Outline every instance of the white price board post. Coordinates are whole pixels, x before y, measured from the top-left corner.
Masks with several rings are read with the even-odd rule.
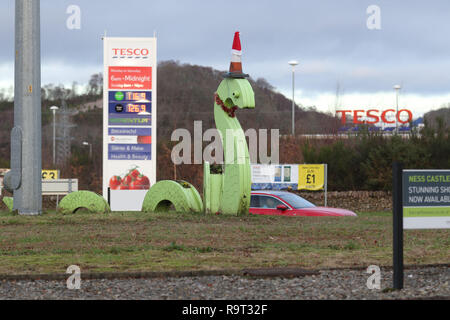
[[[156,128],[157,94],[156,90],[157,78],[157,45],[156,38],[120,38],[104,37],[104,83],[103,106],[103,195],[110,203],[111,211],[140,211],[145,195],[152,184],[156,182]]]

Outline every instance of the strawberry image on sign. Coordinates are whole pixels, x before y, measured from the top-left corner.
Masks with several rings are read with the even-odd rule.
[[[118,175],[111,176],[109,183],[109,187],[113,190],[146,190],[150,189],[150,181],[148,177],[140,172],[137,166],[133,166],[122,178]]]
[[[120,176],[114,176],[110,179],[109,183],[109,187],[114,190],[118,189],[121,184],[121,180]]]
[[[150,182],[148,177],[144,175],[140,175],[136,178],[135,182],[139,187],[139,189],[148,190],[150,187]]]

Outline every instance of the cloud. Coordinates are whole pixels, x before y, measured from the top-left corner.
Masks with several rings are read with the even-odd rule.
[[[52,83],[56,85],[62,84],[69,87],[74,82],[81,84],[87,83],[89,80],[91,75],[95,73],[102,72],[102,68],[95,64],[91,65],[87,64],[67,64],[62,60],[60,61],[55,61],[43,63],[41,67],[41,79],[42,85]],[[14,85],[14,65],[11,63],[0,65],[0,87],[8,87]]]
[[[450,2],[443,0],[435,0],[432,5],[420,0],[402,1],[336,0],[307,1],[285,0],[276,3],[268,0],[226,1],[176,0],[119,0],[41,0],[43,82],[67,83],[87,81],[91,73],[102,71],[102,36],[106,31],[109,36],[152,36],[156,31],[158,39],[158,60],[178,60],[182,62],[210,66],[222,70],[228,68],[233,32],[237,30],[241,31],[244,68],[253,78],[263,77],[282,92],[289,92],[291,85],[291,70],[287,62],[293,59],[299,60],[300,64],[296,71],[296,84],[304,97],[311,99],[320,95],[333,95],[338,84],[349,94],[364,94],[368,97],[384,91],[389,92],[394,84],[402,83],[405,94],[420,97],[446,97],[449,92],[450,42],[446,40],[450,31],[447,15],[450,10]],[[14,57],[14,1],[1,1],[0,6],[0,65],[12,65]],[[368,30],[366,26],[367,6],[377,4],[381,10],[381,30]],[[67,7],[73,4],[81,7],[81,30],[66,29]],[[5,76],[0,74],[0,85],[5,84]]]

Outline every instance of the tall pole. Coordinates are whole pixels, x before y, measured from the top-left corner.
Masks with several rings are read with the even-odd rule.
[[[292,136],[295,136],[295,98],[295,67],[293,67],[292,70]]]
[[[52,110],[53,114],[53,166],[55,166],[56,160],[56,112],[59,108],[57,106],[53,106],[49,108]]]
[[[292,67],[292,136],[295,136],[295,66],[298,65],[298,62],[294,60],[288,62]]]
[[[56,146],[55,148],[56,142],[55,144],[56,140],[56,109],[53,108],[52,110],[53,114],[53,166],[55,166],[56,152]]]
[[[41,90],[40,27],[40,0],[16,0],[15,5],[15,82],[14,105],[14,130],[21,132],[21,137],[13,142],[20,147],[12,149],[10,160],[21,159],[22,163],[20,185],[14,188],[14,207],[20,215],[39,215],[42,211],[42,191],[41,172],[42,168],[41,137]]]
[[[55,166],[56,150],[55,146],[56,134],[56,123],[55,118],[56,114],[56,110],[53,110],[53,166]]]
[[[396,114],[395,118],[396,128],[396,134],[398,134],[398,103],[399,91],[401,88],[401,86],[399,85],[395,85],[394,88],[396,92]]]

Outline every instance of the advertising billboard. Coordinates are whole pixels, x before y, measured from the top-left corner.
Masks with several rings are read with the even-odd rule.
[[[326,174],[327,168],[327,164],[279,164],[275,165],[251,164],[252,184],[252,190],[280,190],[290,188],[296,190],[309,190],[314,191],[321,190],[325,190],[327,186],[327,179]]]
[[[298,181],[298,165],[294,164],[265,165],[262,164],[251,164],[252,184],[252,190],[279,190],[291,188],[293,189],[297,189]]]
[[[299,175],[298,190],[312,190],[314,191],[319,190],[323,190],[326,186],[326,164],[307,164],[303,165],[299,165]]]
[[[403,170],[403,191],[402,195],[403,199],[403,223],[404,229],[421,229],[450,228],[450,170]]]
[[[103,196],[109,201],[112,211],[140,211],[145,195],[152,184],[156,182],[156,73],[157,69],[156,38],[108,38],[103,38],[104,44],[104,82],[103,105]]]

